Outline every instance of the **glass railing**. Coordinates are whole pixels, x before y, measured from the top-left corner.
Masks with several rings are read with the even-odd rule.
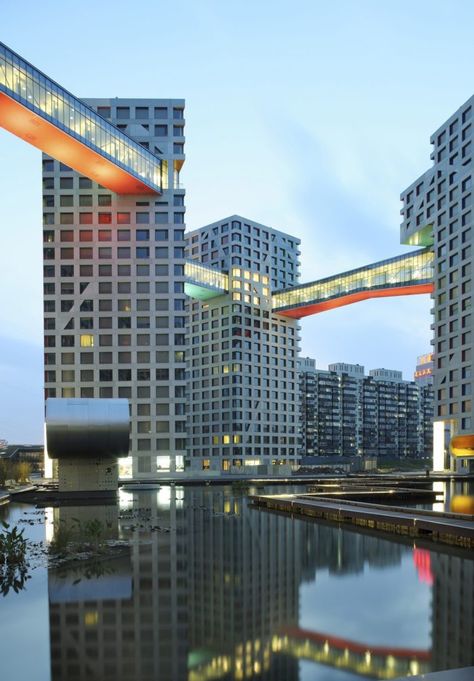
[[[368,290],[383,289],[429,282],[433,280],[433,265],[434,253],[429,249],[423,249],[386,260],[330,277],[289,289],[275,292],[272,297],[272,302],[274,310],[304,305]]]
[[[225,291],[229,291],[229,278],[227,274],[203,265],[194,261],[185,261],[185,275],[188,281],[205,288],[211,288],[214,290]]]
[[[160,193],[161,183],[161,160],[155,156],[99,115],[93,110],[20,57],[0,42],[0,92],[4,93],[79,141],[125,170],[155,191]]]

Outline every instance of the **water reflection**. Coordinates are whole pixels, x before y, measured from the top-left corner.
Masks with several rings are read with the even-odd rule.
[[[337,679],[343,669],[360,678],[391,678],[436,669],[474,664],[471,622],[474,614],[474,562],[463,557],[389,541],[373,536],[253,510],[241,494],[233,494],[229,488],[196,488],[164,487],[159,490],[120,494],[120,512],[114,507],[63,508],[54,510],[54,525],[98,516],[108,524],[110,536],[129,540],[129,554],[108,562],[109,573],[88,575],[85,570],[64,575],[57,570],[49,570],[49,600],[52,679],[74,681],[94,679],[188,681],[255,679],[294,681],[304,678],[300,661],[309,659],[316,679],[318,665],[325,665],[324,679]],[[404,604],[409,588],[423,590],[428,597],[419,603],[414,625],[426,627],[426,640],[407,647],[403,632],[412,613]],[[364,593],[375,593],[379,582],[387,595],[394,590],[400,606],[391,610],[389,631],[380,626],[386,614],[382,597],[365,598]],[[362,596],[364,611],[353,610]],[[432,645],[428,641],[430,618]]]

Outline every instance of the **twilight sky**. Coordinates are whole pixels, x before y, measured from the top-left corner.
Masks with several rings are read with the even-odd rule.
[[[186,161],[182,177],[187,190],[187,227],[192,229],[236,213],[302,238],[302,281],[311,280],[406,251],[399,243],[399,193],[430,165],[429,135],[473,93],[474,44],[472,40],[474,4],[467,0],[385,0],[297,0],[293,2],[277,0],[143,0],[139,3],[83,0],[79,5],[50,0],[25,0],[21,3],[3,2],[0,40],[79,97],[184,97],[186,101]],[[43,413],[42,392],[41,208],[40,152],[0,129],[0,436],[15,442],[41,442]],[[420,297],[365,302],[309,318],[303,322],[302,353],[316,358],[319,368],[337,360],[403,370],[405,378],[411,378],[417,355],[430,350],[430,300]]]

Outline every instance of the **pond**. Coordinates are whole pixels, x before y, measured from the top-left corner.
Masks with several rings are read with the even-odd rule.
[[[469,553],[428,544],[388,540],[379,536],[265,512],[250,507],[247,490],[224,487],[160,487],[155,490],[120,492],[118,504],[40,509],[20,503],[0,508],[0,518],[20,527],[33,542],[50,542],[61,528],[99,526],[110,553],[88,560],[70,560],[60,564],[39,552],[30,560],[29,577],[23,589],[0,598],[0,654],[2,677],[9,680],[60,681],[131,680],[193,681],[255,679],[294,681],[351,681],[356,679],[395,678],[425,671],[473,665],[474,561]]]

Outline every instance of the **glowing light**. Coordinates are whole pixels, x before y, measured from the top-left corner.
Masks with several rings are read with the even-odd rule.
[[[452,455],[456,457],[469,458],[474,457],[474,434],[466,434],[464,435],[459,435],[455,436],[451,439],[450,446],[450,451]]]
[[[47,439],[47,435],[46,424],[44,424],[44,478],[49,479],[53,479],[53,463],[52,459],[48,456]]]
[[[474,515],[474,496],[464,495],[454,495],[451,501],[450,510],[455,513]]]
[[[433,471],[445,471],[445,421],[433,421]]]
[[[171,499],[172,495],[171,492],[172,488],[169,486],[163,486],[158,490],[157,495],[157,503],[158,507],[165,509],[169,509],[171,505]]]
[[[431,555],[429,551],[425,549],[415,548],[413,550],[413,560],[416,567],[419,581],[427,584],[432,585],[434,580],[431,568]]]
[[[97,611],[90,611],[85,613],[84,618],[84,623],[86,627],[90,627],[95,626],[97,625],[99,620],[99,616]]]
[[[81,334],[80,339],[80,346],[83,347],[94,347],[94,336],[90,334]]]

